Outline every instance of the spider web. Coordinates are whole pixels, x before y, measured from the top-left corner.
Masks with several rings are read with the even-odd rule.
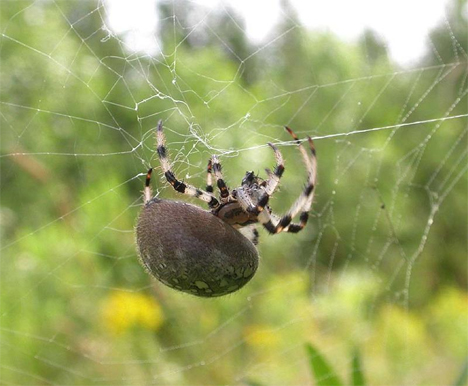
[[[315,344],[343,379],[349,379],[353,346],[361,352],[368,384],[448,384],[467,354],[466,317],[467,102],[466,3],[454,4],[428,39],[428,52],[415,67],[400,67],[388,58],[383,41],[368,31],[359,43],[343,43],[330,34],[305,32],[288,4],[282,8],[282,24],[259,45],[247,43],[241,18],[226,5],[207,9],[190,2],[161,3],[157,16],[158,33],[152,39],[152,53],[136,51],[131,34],[117,34],[110,26],[106,2],[1,2],[1,165],[2,169],[1,344],[1,380],[3,384],[87,384],[118,385],[149,384],[309,384],[314,382],[304,344]],[[318,185],[310,222],[301,234],[270,236],[260,229],[261,269],[242,291],[217,299],[200,299],[173,291],[152,280],[137,262],[134,240],[134,223],[142,204],[141,190],[147,168],[156,166],[153,193],[169,199],[177,196],[158,174],[154,132],[158,119],[163,119],[175,175],[196,186],[205,187],[206,162],[212,153],[220,156],[228,186],[236,187],[247,169],[263,174],[275,162],[267,143],[276,143],[287,161],[281,188],[270,201],[275,213],[284,213],[295,200],[307,179],[296,145],[281,127],[290,125],[301,139],[312,135],[318,152]]]

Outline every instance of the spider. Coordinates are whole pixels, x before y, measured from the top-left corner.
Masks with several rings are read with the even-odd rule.
[[[282,154],[274,144],[268,143],[275,155],[276,165],[273,171],[266,169],[268,179],[262,179],[252,171],[247,171],[239,187],[230,190],[224,181],[221,165],[217,156],[213,155],[208,162],[207,171],[207,185],[204,191],[177,179],[172,169],[168,155],[162,121],[159,121],[156,132],[158,157],[166,180],[177,192],[200,199],[208,205],[209,211],[184,202],[153,198],[150,185],[153,168],[148,169],[144,190],[144,205],[136,226],[137,245],[141,262],[151,274],[163,283],[174,289],[203,297],[212,297],[221,296],[239,290],[253,277],[258,267],[258,253],[256,247],[259,235],[255,225],[260,224],[271,234],[283,232],[297,233],[305,227],[313,200],[317,166],[315,150],[312,139],[308,137],[310,156],[294,132],[288,127],[284,127],[295,141],[307,170],[308,178],[305,188],[284,216],[275,215],[268,204],[279,183],[285,169]],[[219,191],[219,197],[213,194],[213,176]],[[292,219],[299,214],[299,223],[293,223]]]

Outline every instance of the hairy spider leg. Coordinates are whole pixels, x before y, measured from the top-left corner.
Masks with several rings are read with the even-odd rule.
[[[147,173],[145,181],[145,185],[143,193],[144,204],[145,204],[150,201],[152,197],[152,193],[150,184],[152,171],[154,169],[150,168]]]
[[[225,203],[228,202],[230,194],[229,190],[226,185],[223,178],[222,172],[222,168],[217,156],[213,155],[211,159],[212,170],[214,174],[218,188],[220,191],[220,197],[221,203]]]
[[[271,147],[275,154],[276,164],[273,172],[269,169],[265,169],[269,177],[265,182],[264,192],[258,200],[256,204],[254,204],[249,196],[244,189],[239,189],[236,193],[236,198],[241,205],[244,211],[257,215],[262,212],[268,203],[269,199],[276,189],[285,170],[283,156],[277,147],[271,143],[267,143]]]
[[[310,158],[300,142],[290,128],[286,128],[296,141],[308,171],[308,181],[302,193],[294,203],[285,215],[279,218],[274,215],[270,215],[269,211],[262,211],[258,217],[259,222],[271,233],[274,234],[284,231],[296,233],[302,230],[307,223],[309,215],[308,213],[312,205],[316,181],[317,167],[316,154],[314,144],[311,138],[308,136],[308,141],[312,157]],[[300,212],[299,224],[291,223],[292,219]]]
[[[169,184],[177,191],[183,194],[198,198],[208,203],[210,208],[216,208],[220,205],[218,200],[214,196],[207,192],[180,181],[176,177],[171,169],[168,153],[165,144],[166,140],[163,131],[162,119],[158,123],[156,134],[157,140],[157,151],[164,174]]]
[[[276,163],[273,173],[270,169],[265,169],[268,175],[268,178],[265,182],[265,191],[258,201],[255,210],[254,208],[254,213],[258,214],[263,211],[268,203],[269,199],[273,194],[279,184],[281,178],[285,170],[283,157],[281,153],[277,147],[271,143],[267,144],[274,150]]]
[[[270,196],[273,194],[276,189],[285,170],[283,157],[281,153],[277,147],[271,143],[267,144],[273,149],[275,156],[276,164],[273,172],[269,169],[265,169],[268,175],[268,179],[266,182],[265,193]]]
[[[259,234],[257,229],[255,225],[249,225],[251,226],[246,226],[238,229],[238,231],[242,234],[248,239],[255,245],[257,245],[259,241]]]
[[[302,197],[299,198],[298,201],[303,197],[305,203],[303,207],[298,206],[296,211],[292,213],[293,218],[301,209],[300,220],[300,224],[290,224],[288,227],[287,232],[297,233],[304,228],[307,222],[308,218],[308,214],[312,205],[315,191],[316,180],[317,170],[317,163],[316,152],[314,144],[312,139],[308,135],[308,142],[312,157],[308,158],[304,148],[301,146],[304,155],[303,160],[307,159],[310,163],[309,171],[310,171],[308,184],[305,188]]]
[[[292,130],[287,126],[285,126],[285,130],[292,136],[298,146],[298,148],[301,154],[303,161],[306,166],[308,171],[314,171],[312,163],[316,159],[315,148],[313,142],[309,136],[307,137],[308,139],[310,149],[312,153],[312,158],[308,156],[308,154],[306,150],[302,145],[301,147],[301,142],[302,142]],[[310,145],[311,140],[312,141],[312,145]]]
[[[207,169],[207,180],[206,191],[210,193],[213,193],[212,178],[212,164],[211,157],[208,162]]]

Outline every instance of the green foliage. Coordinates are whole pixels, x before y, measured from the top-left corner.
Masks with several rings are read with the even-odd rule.
[[[343,384],[339,377],[327,360],[319,351],[316,347],[309,343],[306,346],[307,353],[310,364],[311,370],[314,375],[315,382],[314,384],[318,386],[339,386]],[[358,350],[355,348],[352,353],[351,370],[351,380],[349,384],[355,386],[366,386],[361,364],[361,358]]]
[[[462,366],[460,373],[458,377],[455,381],[453,385],[456,386],[463,386],[467,384],[468,382],[468,360],[466,360],[464,364]]]
[[[363,371],[362,366],[361,356],[358,349],[354,348],[352,355],[352,359],[351,378],[352,382],[350,383],[354,386],[365,386],[366,384]]]
[[[315,347],[310,344],[307,344],[306,347],[311,367],[315,377],[315,384],[319,386],[340,386],[343,384],[335,373],[333,369],[327,361],[319,352]]]

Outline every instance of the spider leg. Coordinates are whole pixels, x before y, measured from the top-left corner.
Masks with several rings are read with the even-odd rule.
[[[213,155],[211,159],[212,170],[214,174],[218,188],[220,191],[220,195],[221,203],[223,203],[228,202],[230,194],[229,190],[226,185],[223,178],[222,172],[222,168],[217,156]]]
[[[316,157],[315,148],[313,144],[313,142],[309,136],[308,135],[309,146],[311,150],[312,154],[312,155],[311,159],[308,155],[307,152],[303,146],[301,144],[301,140],[299,140],[297,136],[289,127],[285,126],[285,130],[292,136],[298,146],[299,151],[300,151],[303,161],[306,166],[308,171],[315,171],[314,167],[317,166],[312,164],[314,163],[316,164]],[[309,144],[312,142],[312,145]]]
[[[260,197],[255,205],[251,202],[250,198],[247,194],[245,198],[250,201],[248,205],[243,208],[252,213],[257,215],[262,212],[268,203],[270,197],[276,189],[279,183],[284,171],[284,162],[283,157],[281,153],[277,147],[271,143],[267,143],[273,150],[275,154],[276,164],[275,168],[273,172],[269,169],[265,169],[269,177],[265,182],[264,189],[264,193]]]
[[[151,200],[152,194],[151,188],[150,185],[152,170],[154,169],[150,168],[147,173],[145,181],[145,185],[143,193],[144,204],[145,204]]]
[[[175,190],[183,194],[198,198],[208,203],[210,208],[217,208],[219,205],[219,201],[208,192],[198,189],[190,185],[180,181],[176,178],[171,168],[167,150],[164,143],[166,142],[163,130],[162,120],[159,120],[158,126],[156,134],[157,140],[157,152],[161,163],[161,167],[168,182]]]
[[[285,231],[283,232],[297,233],[303,229],[306,225],[308,221],[309,216],[308,212],[310,208],[308,210],[305,205],[300,215],[299,223],[291,223],[292,216],[287,214],[282,217],[280,217],[266,210],[261,212],[257,218],[258,220],[270,234],[275,234]]]
[[[285,169],[283,157],[281,153],[277,147],[271,143],[267,143],[273,150],[275,154],[276,164],[275,168],[273,172],[267,168],[266,171],[269,177],[267,181],[266,180],[265,193],[270,196],[274,193],[279,183]]]
[[[311,157],[308,156],[300,141],[295,134],[290,128],[286,127],[286,129],[293,137],[296,141],[304,162],[308,171],[308,181],[302,193],[284,216],[273,222],[272,217],[268,211],[262,211],[258,217],[259,222],[271,233],[274,234],[285,231],[296,233],[304,228],[308,220],[308,213],[311,207],[313,200],[315,184],[316,184],[317,165],[315,148],[312,139],[308,136],[308,141],[311,153]],[[295,217],[300,211],[300,224],[295,224],[291,223],[293,217]]]
[[[258,230],[257,230],[255,225],[250,225],[252,226],[246,226],[239,229],[237,230],[241,233],[255,245],[257,245],[259,240],[259,235]]]
[[[291,222],[288,226],[283,229],[283,232],[296,233],[300,232],[306,225],[308,221],[309,215],[308,217],[308,213],[304,215],[301,214],[299,223]],[[274,224],[278,224],[281,218],[277,215],[273,213],[270,213],[271,219]],[[269,225],[267,227],[271,228]],[[273,226],[276,227],[276,225]]]
[[[207,169],[207,180],[206,191],[210,193],[213,193],[212,178],[212,162],[211,157],[208,162]]]

